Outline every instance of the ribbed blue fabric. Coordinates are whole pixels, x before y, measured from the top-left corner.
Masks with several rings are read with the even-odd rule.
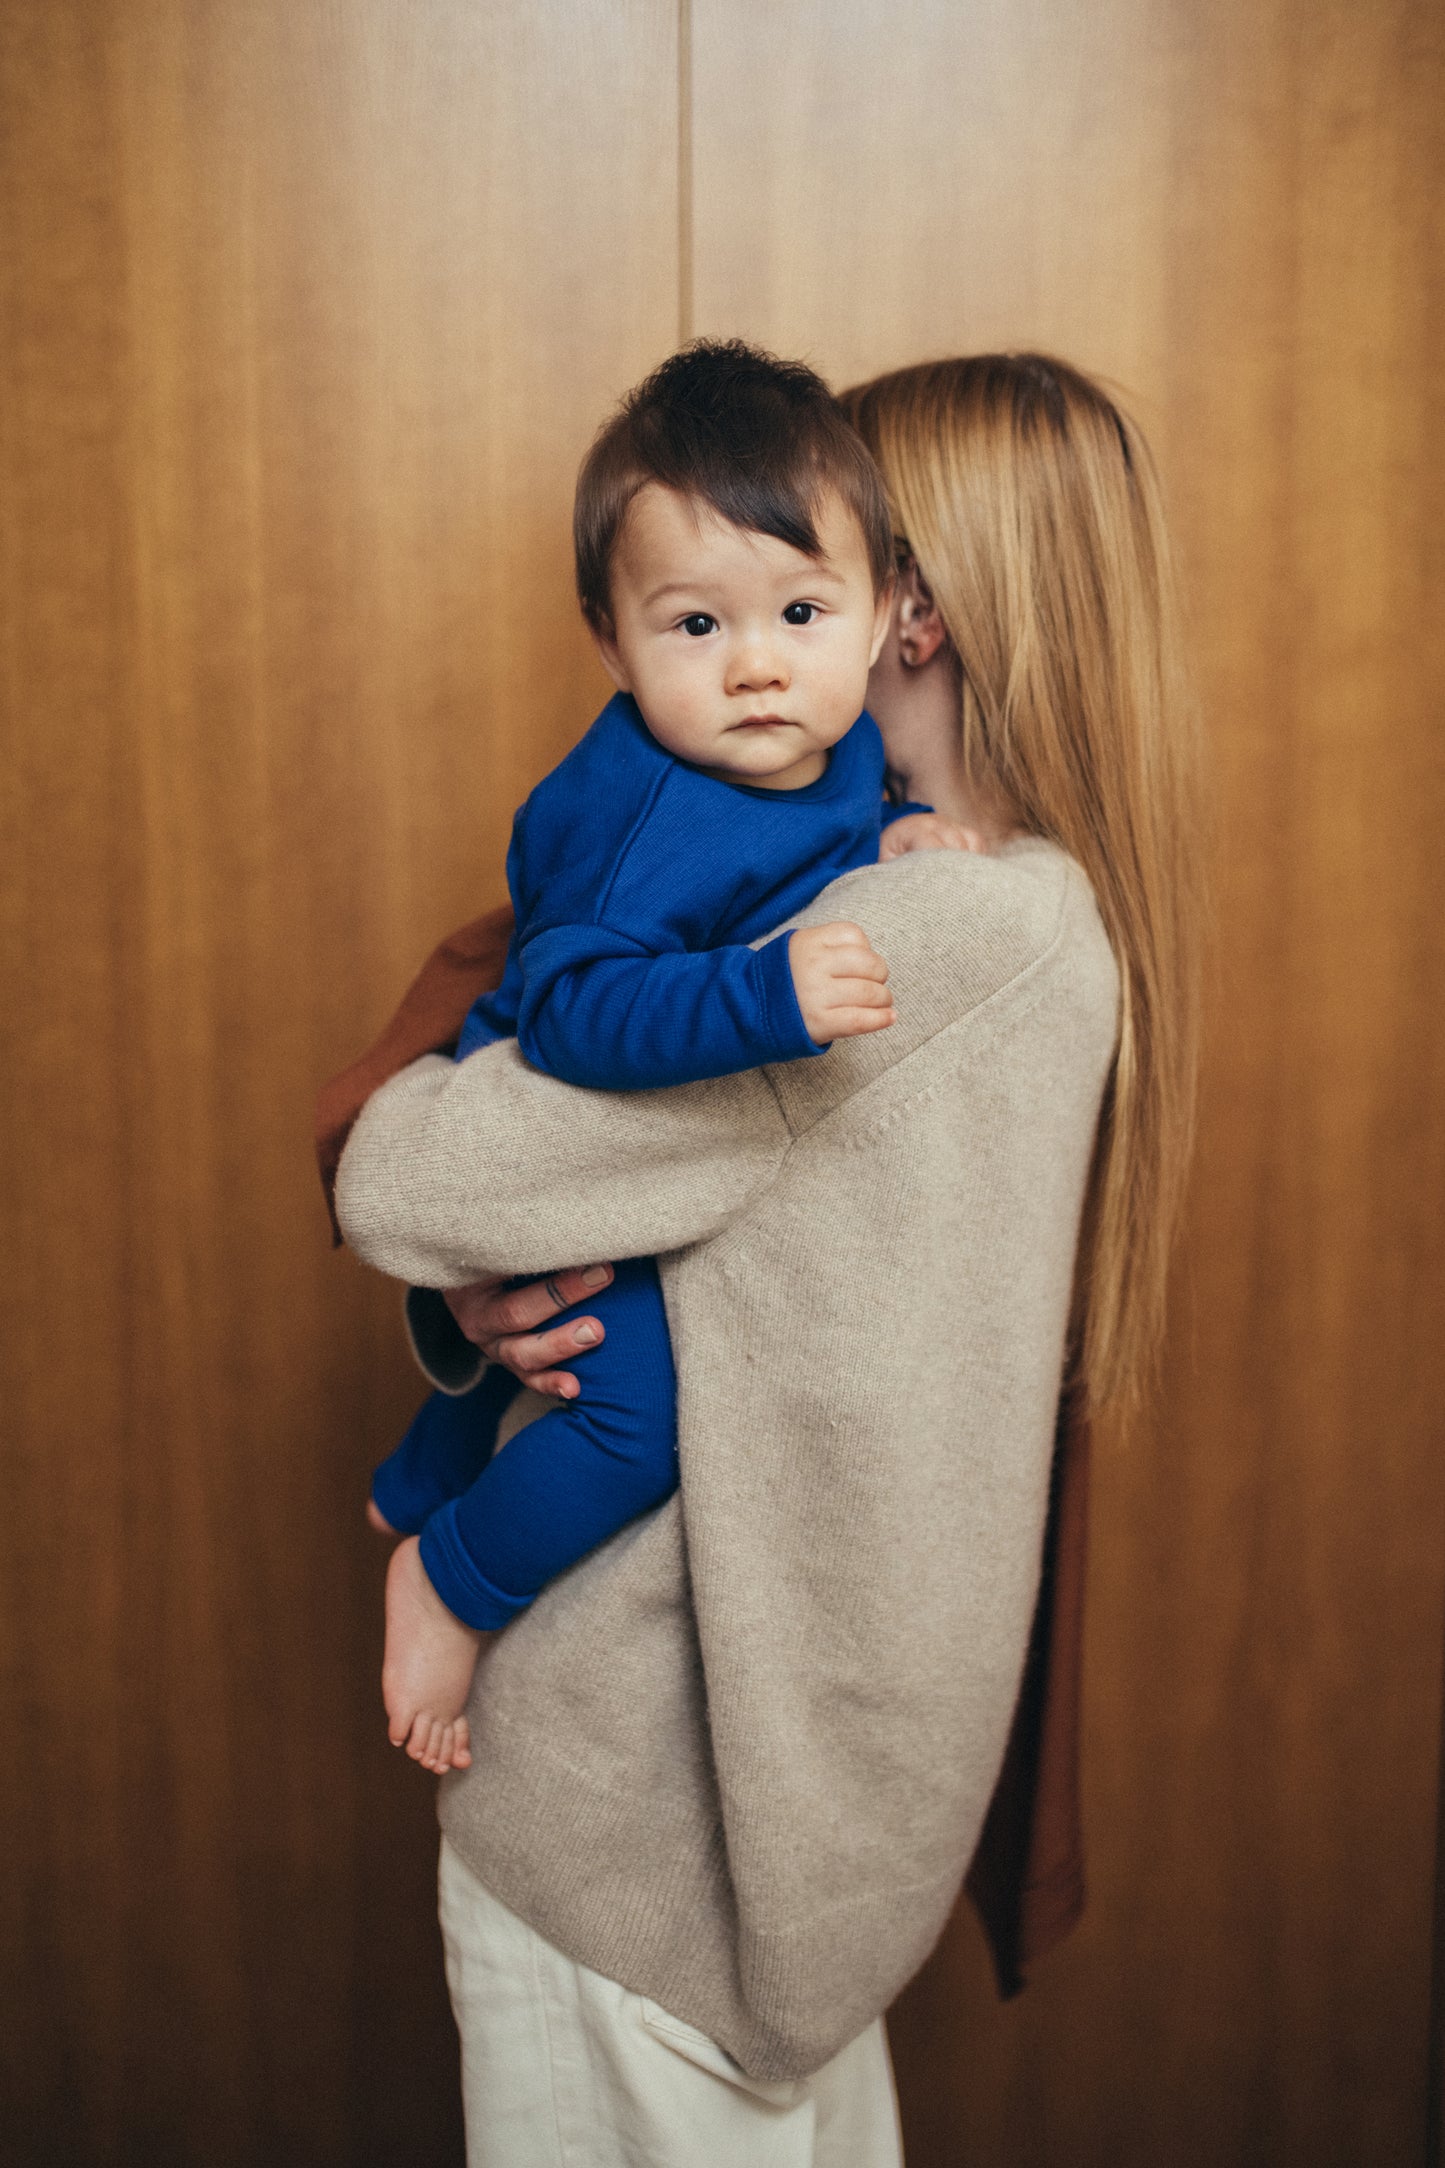
[[[473,1483],[491,1457],[501,1416],[522,1387],[509,1371],[493,1364],[469,1392],[459,1395],[434,1392],[422,1405],[398,1447],[375,1471],[370,1493],[391,1527],[403,1534],[419,1533],[430,1515]]]
[[[633,1519],[665,1501],[677,1482],[675,1386],[671,1347],[654,1259],[619,1262],[612,1285],[592,1300],[563,1313],[561,1322],[582,1313],[599,1316],[607,1334],[602,1343],[574,1358],[582,1396],[526,1426],[490,1459],[462,1494],[431,1514],[421,1533],[421,1559],[442,1600],[465,1623],[488,1630],[501,1627],[551,1580]]]

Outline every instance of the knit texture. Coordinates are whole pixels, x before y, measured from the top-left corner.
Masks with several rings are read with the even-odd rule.
[[[680,1492],[548,1588],[484,1659],[472,1700],[474,1768],[441,1786],[445,1833],[493,1893],[564,1951],[702,2028],[759,2079],[806,2075],[887,2007],[942,1931],[975,1845],[1006,1743],[1034,1607],[1078,1219],[1116,1027],[1117,972],[1085,881],[1063,854],[1033,839],[994,855],[922,853],[837,880],[797,923],[854,918],[889,961],[900,1022],[813,1060],[648,1094],[587,1093],[531,1071],[510,1041],[456,1064],[425,1057],[376,1093],[356,1124],[341,1163],[336,1206],[348,1242],[382,1271],[437,1289],[493,1272],[544,1271],[599,1256],[659,1253],[679,1378]],[[438,1298],[412,1297],[413,1320],[453,1388],[466,1371]],[[509,1423],[544,1405],[523,1395]]]

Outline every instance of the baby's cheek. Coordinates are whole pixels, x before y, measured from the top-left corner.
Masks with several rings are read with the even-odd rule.
[[[850,728],[866,705],[869,677],[867,642],[854,640],[849,643],[847,651],[832,658],[825,682],[820,688],[834,742]]]
[[[855,705],[851,701],[852,687],[849,679],[836,671],[815,673],[810,682],[798,689],[801,696],[797,702],[800,718],[806,723],[813,743],[820,747],[831,747],[843,737],[856,719],[862,705],[861,697]]]
[[[659,674],[637,699],[650,732],[666,750],[685,760],[703,760],[711,750],[717,733],[706,700],[687,671],[677,669]]]

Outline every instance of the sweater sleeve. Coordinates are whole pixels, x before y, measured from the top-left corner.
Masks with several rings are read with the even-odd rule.
[[[589,1261],[664,1253],[718,1233],[771,1184],[791,1135],[768,1077],[758,1069],[665,1091],[624,1094],[580,1090],[530,1067],[514,1040],[484,1048],[459,1065],[437,1056],[422,1057],[372,1096],[352,1131],[338,1170],[336,1209],[345,1238],[363,1260],[393,1277],[434,1288],[457,1286],[488,1275],[546,1272]]]
[[[691,954],[683,949],[652,953],[639,941],[604,924],[555,926],[528,942],[520,955],[524,982],[517,1033],[523,1053],[535,1066],[574,1085],[613,1091],[648,1090],[685,1084],[823,1052],[803,1022],[790,966],[788,935],[779,936],[758,949],[734,944]]]

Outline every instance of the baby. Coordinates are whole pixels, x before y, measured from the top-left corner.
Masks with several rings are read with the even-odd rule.
[[[893,546],[882,481],[816,374],[733,343],[700,343],[672,357],[632,394],[597,439],[579,474],[574,527],[580,602],[618,694],[517,814],[506,869],[517,922],[500,987],[468,1014],[456,1058],[513,1035],[529,1062],[570,1084],[612,1090],[652,1089],[821,1054],[835,1038],[886,1029],[894,1020],[886,966],[857,925],[835,922],[765,939],[842,873],[898,850],[963,841],[926,809],[887,805],[882,740],[862,704],[892,604]],[[590,1305],[606,1334],[586,1355],[581,1392],[494,1452],[499,1419],[519,1385],[496,1367],[465,1397],[433,1396],[372,1483],[375,1525],[421,1536],[399,1547],[389,1578],[384,1686],[391,1738],[434,1770],[470,1763],[465,1700],[482,1635],[505,1625],[548,1581],[671,1493],[677,1482],[675,1374],[655,1259],[624,1260]]]

